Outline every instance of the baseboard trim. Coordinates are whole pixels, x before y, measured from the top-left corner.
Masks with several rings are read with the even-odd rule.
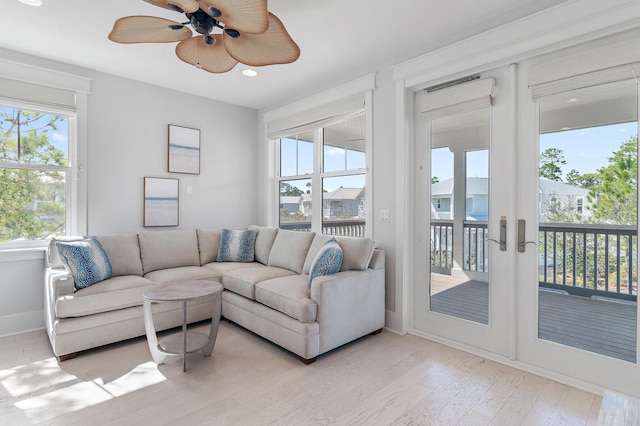
[[[44,329],[44,310],[39,310],[37,311],[31,311],[13,315],[0,316],[0,337],[4,337],[28,332],[38,330]]]

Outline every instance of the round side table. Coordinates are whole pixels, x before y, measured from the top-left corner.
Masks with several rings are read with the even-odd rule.
[[[150,350],[153,360],[158,364],[163,364],[169,355],[183,355],[183,371],[186,371],[186,355],[195,352],[202,350],[204,357],[210,356],[214,347],[220,322],[221,310],[221,294],[224,288],[220,283],[201,280],[190,280],[186,281],[178,281],[162,285],[146,290],[143,294],[143,302],[145,329]],[[178,302],[182,304],[182,333],[175,333],[167,336],[158,341],[153,318],[152,303]],[[209,334],[187,330],[187,302],[211,298],[213,302],[211,328]]]

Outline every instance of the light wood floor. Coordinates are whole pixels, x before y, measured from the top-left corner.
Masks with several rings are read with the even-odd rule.
[[[43,330],[0,339],[0,425],[144,425],[148,424],[267,425],[578,425],[596,424],[601,397],[494,362],[410,335],[401,336],[385,331],[375,336],[368,336],[322,356],[313,364],[306,366],[289,353],[235,325],[223,321],[213,354],[209,359],[195,353],[188,358],[188,371],[183,374],[181,361],[158,366],[152,362],[145,337],[80,353],[77,359],[56,363]],[[200,324],[195,328],[207,331],[207,324]]]

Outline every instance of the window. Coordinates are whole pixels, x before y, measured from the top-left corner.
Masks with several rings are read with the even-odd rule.
[[[576,202],[576,207],[577,213],[581,215],[583,214],[583,210],[584,200],[583,198],[578,198]]]
[[[71,127],[75,125],[74,115],[57,111],[13,106],[6,103],[0,106],[0,243],[44,239],[57,235],[65,235],[67,228],[68,190],[70,178],[70,167],[69,154]]]
[[[352,116],[300,134],[279,138],[279,172],[278,181],[280,210],[279,215],[279,226],[284,229],[301,230],[312,230],[315,217],[321,218],[320,225],[323,233],[335,235],[364,236],[366,217],[366,181],[365,112],[359,112]],[[314,191],[314,187],[321,188],[321,191]]]
[[[86,186],[85,173],[79,173],[78,159],[83,159],[86,152],[83,146],[80,150],[76,142],[79,127],[84,138],[86,126],[77,124],[79,120],[85,124],[87,95],[90,91],[90,79],[65,74],[63,78],[54,71],[22,64],[15,69],[1,69],[0,74],[0,248],[26,248],[43,246],[48,238],[58,235],[86,234],[86,197],[77,197],[78,188]],[[42,84],[23,81],[23,73]]]
[[[358,236],[371,236],[371,227],[367,225],[371,215],[370,184],[370,121],[372,93],[375,86],[375,75],[371,74],[322,93],[267,112],[262,116],[269,145],[265,153],[268,165],[265,169],[265,178],[270,181],[265,222],[285,229],[295,229],[335,235]],[[293,214],[293,204],[286,212],[281,205],[296,203],[297,208]]]

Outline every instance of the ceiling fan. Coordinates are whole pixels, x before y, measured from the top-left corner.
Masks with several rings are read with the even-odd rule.
[[[181,60],[198,68],[214,73],[223,73],[229,71],[239,62],[251,66],[261,66],[294,62],[300,55],[300,50],[279,19],[267,10],[267,0],[143,0],[151,4],[185,14],[187,22],[177,22],[162,18],[150,16],[129,16],[118,19],[108,37],[112,41],[125,44],[138,43],[162,43],[179,42],[176,47],[176,54]]]

